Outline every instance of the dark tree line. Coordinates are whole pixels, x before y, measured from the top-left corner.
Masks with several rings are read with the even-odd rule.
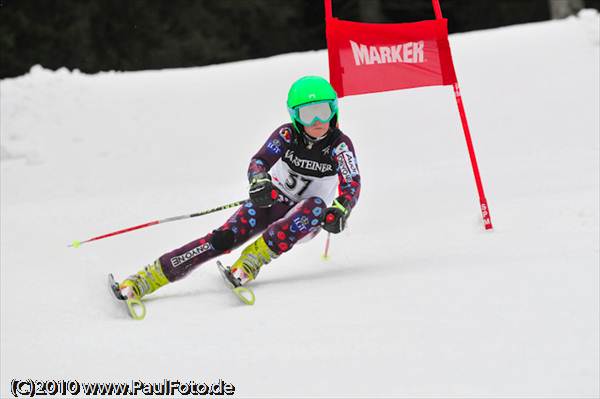
[[[64,67],[90,73],[106,70],[136,70],[196,66],[268,56],[288,52],[326,48],[323,0],[0,0],[0,78],[22,75],[36,64],[52,69]],[[444,16],[448,18],[451,33],[549,19],[548,0],[441,0]],[[431,0],[333,0],[334,16],[344,19],[368,22],[407,22],[434,18]]]

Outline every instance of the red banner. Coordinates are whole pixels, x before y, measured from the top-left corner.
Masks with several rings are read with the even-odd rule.
[[[333,18],[326,18],[326,26],[330,72],[330,81],[339,97],[351,95],[435,85],[450,85],[457,82],[448,40],[447,20],[443,18],[413,23],[385,24],[377,24],[346,21]]]

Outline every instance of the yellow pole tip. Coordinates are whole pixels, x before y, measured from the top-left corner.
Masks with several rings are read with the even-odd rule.
[[[81,243],[80,241],[73,241],[73,244],[72,242],[71,247],[77,248],[80,247]]]

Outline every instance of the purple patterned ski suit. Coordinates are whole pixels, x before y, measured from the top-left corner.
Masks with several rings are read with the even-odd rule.
[[[301,239],[307,240],[318,234],[325,211],[335,197],[344,196],[351,210],[357,202],[360,192],[360,178],[352,141],[337,128],[331,127],[328,133],[320,140],[312,140],[303,133],[298,132],[292,124],[285,124],[274,131],[266,142],[251,160],[248,170],[249,181],[258,172],[269,172],[279,195],[275,203],[270,208],[258,208],[249,200],[237,210],[222,226],[203,237],[159,257],[165,275],[170,282],[181,279],[201,264],[217,256],[231,251],[261,233],[268,246],[277,254],[287,252]]]

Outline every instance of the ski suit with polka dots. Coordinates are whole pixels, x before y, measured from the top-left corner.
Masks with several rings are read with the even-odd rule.
[[[327,207],[331,206],[334,199],[343,197],[350,211],[355,206],[360,193],[361,181],[353,145],[350,139],[337,128],[331,127],[326,135],[320,140],[311,139],[290,124],[285,124],[276,129],[251,160],[248,170],[249,181],[257,173],[268,172],[279,195],[272,207],[260,208],[248,200],[221,226],[206,235],[179,248],[162,255],[159,259],[166,277],[172,282],[180,279],[205,262],[234,249],[261,233],[269,248],[279,255],[290,250],[298,241],[310,239],[318,234]]]

